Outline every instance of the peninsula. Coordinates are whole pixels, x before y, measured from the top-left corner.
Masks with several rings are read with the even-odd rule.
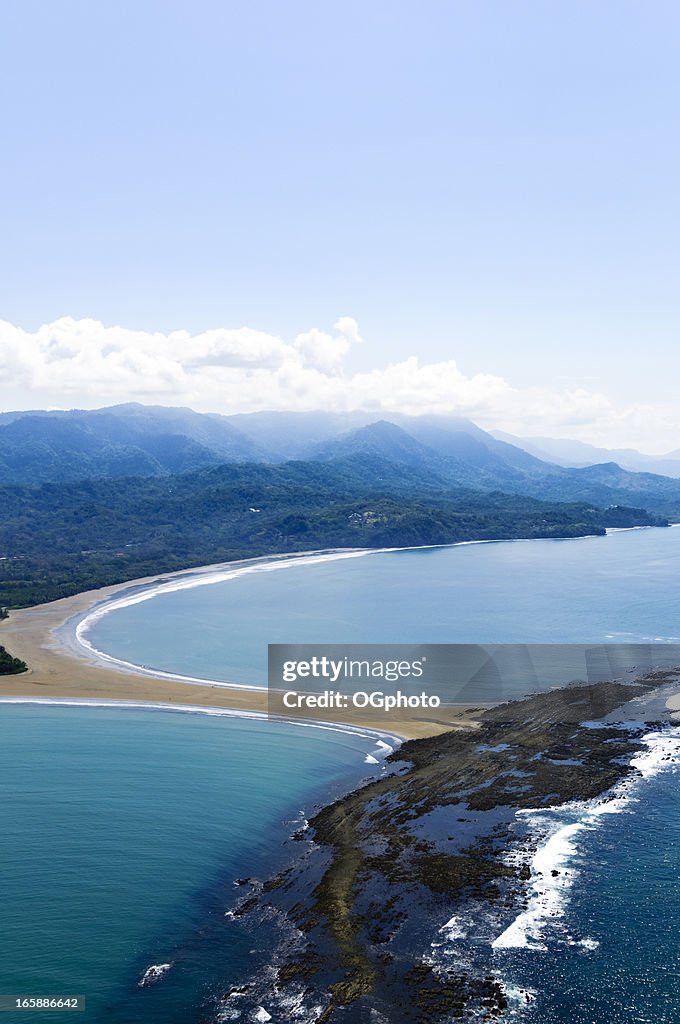
[[[503,1017],[509,997],[494,961],[494,950],[520,943],[512,933],[534,894],[542,893],[527,920],[531,941],[559,915],[558,897],[563,868],[555,862],[550,870],[534,860],[538,838],[519,824],[518,813],[572,808],[575,815],[598,814],[598,802],[625,798],[626,786],[634,782],[641,750],[668,764],[680,754],[678,738],[668,733],[674,748],[666,747],[663,722],[645,722],[648,716],[668,718],[664,706],[669,689],[677,689],[679,671],[654,672],[627,683],[610,682],[569,686],[496,707],[479,715],[475,730],[454,731],[406,743],[389,758],[392,770],[322,809],[297,836],[303,849],[284,872],[262,883],[251,879],[231,912],[255,931],[276,921],[281,933],[280,958],[274,980],[252,979],[224,994],[223,1008],[248,1014],[258,1004],[274,1015],[284,1006],[294,1005],[321,1024],[331,1020],[359,1024],[377,1012],[380,1019],[419,1024]],[[456,937],[464,939],[465,958],[451,956]],[[465,930],[477,931],[472,943]]]
[[[151,577],[98,589],[29,608],[16,609],[0,622],[0,641],[13,657],[25,663],[29,668],[18,675],[0,675],[0,699],[61,700],[138,703],[189,709],[218,709],[268,714],[268,695],[266,689],[239,687],[237,680],[233,684],[193,682],[125,669],[115,664],[88,658],[86,650],[66,641],[63,630],[67,623],[117,595],[183,577],[216,571],[217,566],[207,566],[202,569]],[[359,728],[363,726],[407,739],[436,734],[453,727],[467,726],[471,721],[467,706],[454,704],[432,709],[431,715],[421,709],[398,717],[386,712],[383,720],[373,712],[369,723],[361,712],[351,708],[331,714],[326,709],[310,710],[306,717],[323,721],[341,722]]]

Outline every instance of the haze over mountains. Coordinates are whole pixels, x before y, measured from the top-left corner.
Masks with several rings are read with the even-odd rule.
[[[577,440],[540,437],[523,438],[499,431],[494,431],[493,436],[508,443],[518,446],[539,458],[566,467],[582,467],[598,463],[614,461],[624,469],[636,472],[648,472],[680,478],[680,449],[658,456],[649,455],[633,449],[605,449]]]
[[[582,468],[561,467],[487,433],[465,419],[438,416],[377,418],[369,413],[260,413],[227,417],[133,404],[92,411],[9,413],[0,416],[0,607],[39,603],[95,587],[187,567],[275,553],[354,547],[399,547],[479,540],[579,537],[604,533],[609,527],[666,526],[670,518],[680,521],[680,481],[659,475],[629,472],[612,463]]]
[[[450,489],[454,487],[519,494],[545,500],[591,502],[602,507],[615,504],[643,506],[651,511],[673,516],[680,515],[680,481],[658,473],[631,471],[610,458],[611,453],[574,442],[551,442],[556,455],[524,440],[494,437],[468,420],[451,416],[403,416],[366,413],[267,412],[227,416],[132,403],[93,411],[37,411],[0,414],[0,484],[15,484],[173,475],[229,463],[279,464],[293,459],[348,468],[360,466],[389,481],[406,470],[411,478]],[[659,462],[639,453],[623,453],[642,461]],[[586,452],[605,459],[588,463]],[[574,466],[567,459],[581,456],[580,464]],[[673,455],[664,460],[673,468]]]

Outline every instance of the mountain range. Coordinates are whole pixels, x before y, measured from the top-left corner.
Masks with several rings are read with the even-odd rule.
[[[669,518],[680,519],[680,480],[654,474],[630,472],[611,462],[587,467],[562,467],[484,431],[464,418],[438,416],[377,418],[367,413],[259,413],[226,417],[179,409],[128,404],[94,411],[38,411],[0,414],[0,607],[39,603],[112,583],[185,567],[266,554],[342,547],[397,547],[518,538],[565,538],[604,533],[609,527],[666,526]]]
[[[519,447],[541,459],[566,467],[584,467],[598,463],[615,462],[622,468],[635,472],[648,472],[676,478],[680,478],[680,450],[675,450],[665,454],[656,456],[643,453],[631,448],[619,449],[607,449],[576,440],[544,437],[520,437],[494,430],[493,437]]]
[[[409,472],[414,479],[443,488],[459,487],[486,492],[499,491],[555,502],[585,502],[604,507],[614,505],[640,505],[654,513],[680,518],[680,480],[669,475],[628,469],[610,457],[611,453],[572,442],[571,454],[604,455],[604,461],[575,465],[568,465],[564,445],[561,461],[539,447],[529,452],[527,440],[493,436],[463,417],[389,415],[386,419],[364,412],[267,412],[227,416],[197,413],[187,408],[170,408],[130,403],[98,410],[12,412],[0,414],[0,485],[130,477],[162,477],[225,464],[278,464],[293,460],[349,466],[370,461],[373,476],[393,479],[395,469]]]

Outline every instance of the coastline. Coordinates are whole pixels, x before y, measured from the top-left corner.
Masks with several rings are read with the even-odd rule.
[[[522,1006],[538,993],[515,986],[513,951],[577,949],[586,957],[600,946],[591,929],[573,931],[567,913],[578,872],[581,841],[635,801],[645,780],[680,765],[680,731],[666,719],[647,721],[659,689],[677,683],[677,670],[651,672],[625,683],[614,681],[568,686],[499,705],[480,717],[478,732],[458,732],[408,743],[386,761],[396,768],[322,808],[309,822],[312,832],[290,868],[268,879],[254,879],[249,890],[238,895],[229,915],[247,923],[254,933],[274,916],[280,929],[278,957],[269,976],[251,978],[226,992],[216,1020],[252,1015],[257,1006],[276,1017],[292,1005],[309,1014],[305,1019],[363,1021],[371,1008],[389,1020],[396,1011],[402,1024],[477,1019],[503,1016],[516,1000]]]
[[[153,598],[160,589],[202,586],[249,571],[266,571],[302,562],[357,557],[388,552],[497,543],[528,543],[528,539],[466,541],[450,545],[420,545],[404,548],[327,549],[262,556],[153,575],[81,593],[49,603],[11,611],[8,619],[0,621],[0,643],[30,666],[27,673],[0,677],[0,698],[52,701],[72,700],[134,706],[159,704],[266,715],[268,711],[267,690],[237,683],[194,679],[132,665],[96,650],[74,634],[88,619],[121,603],[134,603]],[[421,711],[416,716],[407,711],[397,718],[392,714],[381,720],[350,710],[340,716],[324,710],[309,720],[383,732],[404,739],[434,736],[453,728],[467,728],[477,724],[481,703],[442,705],[431,719]],[[629,527],[626,532],[654,527]],[[607,533],[625,532],[615,527]],[[564,539],[546,539],[550,544]],[[300,721],[297,716],[290,716],[292,722]]]
[[[237,714],[253,713],[267,717],[268,695],[266,690],[226,683],[183,679],[117,664],[114,659],[104,660],[68,638],[69,625],[83,620],[105,604],[124,596],[145,599],[152,597],[159,586],[179,581],[195,581],[185,585],[207,585],[218,574],[258,565],[267,566],[313,557],[356,557],[384,549],[340,549],[250,559],[195,568],[142,578],[79,594],[46,604],[11,611],[9,618],[0,622],[0,642],[30,667],[25,673],[0,677],[0,700],[57,703],[75,701],[102,706],[130,707],[166,705],[166,709],[231,712]],[[345,726],[374,734],[410,739],[439,734],[453,728],[473,726],[469,705],[450,705],[436,709],[436,718],[428,719],[421,709],[418,715],[386,716],[384,721],[349,710],[340,716],[325,711],[308,719],[320,725]],[[293,724],[301,724],[299,717],[287,719]]]
[[[282,1009],[304,999],[298,986],[302,981],[331,1019],[336,1010],[349,1016],[375,997],[384,1008],[405,1003],[443,1023],[452,1006],[465,1005],[464,1019],[474,1020],[478,1008],[492,1004],[501,1011],[512,998],[508,965],[515,949],[539,949],[559,935],[574,876],[572,862],[579,852],[577,839],[615,812],[637,775],[647,774],[640,748],[654,742],[653,766],[673,763],[662,746],[669,738],[640,724],[667,717],[662,708],[680,711],[676,671],[628,681],[596,684],[586,690],[592,717],[610,725],[606,734],[586,728],[578,687],[533,694],[483,714],[479,705],[437,709],[438,721],[382,722],[332,718],[327,710],[317,721],[274,717],[300,727],[354,732],[374,742],[365,756],[368,763],[388,762],[379,779],[325,806],[294,838],[300,845],[290,876],[248,881],[227,917],[257,931],[257,914],[279,914],[289,953],[276,961],[277,990],[251,985],[225,990],[223,1007]],[[223,683],[174,678],[102,661],[96,651],[87,652],[74,637],[76,626],[109,602],[152,598],[160,585],[205,585],[239,568],[344,554],[326,551],[213,565],[131,581],[16,612],[0,624],[0,641],[31,665],[28,673],[0,678],[0,702],[143,710],[267,719],[267,691]],[[415,937],[402,941],[402,921],[435,921],[422,948]],[[467,947],[470,920],[482,931],[469,931],[479,957],[454,974],[451,964]],[[589,932],[567,939],[588,954],[598,944]],[[378,906],[386,885],[392,901],[389,909],[367,915],[367,909]],[[311,901],[306,864],[315,873],[317,899]],[[375,838],[357,863],[354,858],[369,832]],[[366,867],[372,874],[353,896],[355,881]],[[399,748],[401,740],[419,739],[391,754],[380,738]],[[324,924],[339,908],[347,910],[329,930]],[[673,758],[680,757],[680,737],[672,736]],[[547,775],[525,782],[540,764]],[[291,909],[296,902],[306,911],[298,919]],[[409,895],[402,882],[417,888],[417,899]],[[628,773],[619,771],[621,758],[628,760]],[[333,974],[339,956],[343,977]],[[404,754],[409,770],[398,767]]]
[[[173,713],[278,722],[303,728],[342,733],[371,741],[376,744],[375,751],[366,755],[366,763],[378,763],[397,749],[407,738],[403,736],[367,726],[351,725],[347,723],[297,718],[289,718],[252,710],[241,710],[213,706],[171,703],[156,701],[122,701],[113,699],[51,698],[36,696],[0,696],[0,705],[28,705],[54,707],[66,707],[110,709],[128,709],[148,711],[161,711]]]

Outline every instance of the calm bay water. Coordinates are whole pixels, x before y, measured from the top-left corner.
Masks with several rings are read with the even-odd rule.
[[[253,967],[252,940],[236,922],[225,920],[224,911],[238,896],[232,879],[259,874],[266,878],[280,860],[283,840],[300,824],[292,820],[334,791],[350,788],[372,771],[363,758],[374,746],[368,738],[259,721],[150,711],[0,704],[0,876],[2,887],[0,942],[0,993],[86,995],[86,1013],[60,1013],[57,1019],[115,1024],[186,1024],[197,1019],[203,1002],[238,981]],[[135,983],[150,964],[171,961],[174,967],[156,987],[140,990]],[[7,1020],[44,1021],[45,1013],[7,1013]]]
[[[366,739],[273,723],[145,711],[0,705],[0,859],[3,893],[0,953],[3,992],[40,990],[88,995],[90,1011],[63,1018],[115,1024],[195,1024],[205,999],[240,981],[267,952],[223,914],[233,897],[232,878],[271,873],[296,814],[368,774],[362,759],[373,745]],[[680,643],[680,529],[636,531],[570,542],[532,542],[393,552],[252,572],[212,585],[165,593],[98,618],[87,635],[93,646],[124,660],[179,674],[256,684],[266,680],[266,644],[272,642],[530,643]],[[675,774],[645,782],[644,804],[597,832],[574,893],[572,914],[589,916],[582,928],[601,943],[596,949],[556,948],[548,956],[527,951],[513,955],[512,981],[542,993],[531,1012],[541,1024],[670,1021],[678,1001],[666,994],[678,965],[671,932],[680,915],[680,805]],[[158,987],[139,991],[135,981],[152,962],[175,965]],[[646,926],[651,913],[661,922],[655,932]]]
[[[680,643],[680,528],[629,531],[574,541],[534,541],[395,551],[301,565],[290,562],[272,572],[256,567],[243,575],[207,586],[162,591],[153,599],[118,609],[94,621],[86,634],[93,647],[135,664],[190,676],[259,685],[266,684],[268,643],[356,643],[367,642],[493,644],[508,643],[613,644]]]

